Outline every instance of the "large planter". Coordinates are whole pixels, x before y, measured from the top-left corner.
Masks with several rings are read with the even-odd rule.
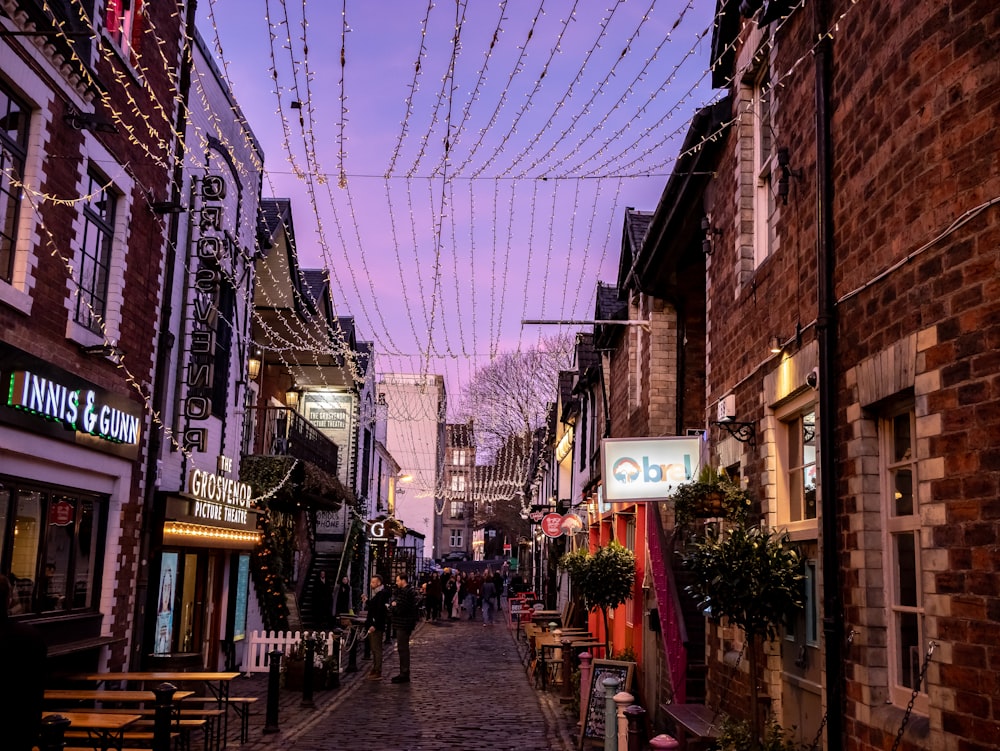
[[[305,664],[304,660],[292,658],[285,661],[285,688],[294,691],[304,691]],[[327,689],[330,685],[329,672],[326,667],[314,667],[312,674],[313,683],[312,690],[319,691]]]

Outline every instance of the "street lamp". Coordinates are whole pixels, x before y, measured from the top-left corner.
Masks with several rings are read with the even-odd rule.
[[[285,399],[286,406],[294,410],[297,410],[301,391],[302,390],[293,383],[287,391],[286,390]]]
[[[248,377],[250,381],[256,381],[256,380],[260,374],[262,366],[262,354],[260,350],[255,350],[250,356],[248,360]]]
[[[388,511],[389,516],[394,516],[396,503],[395,501],[397,492],[401,495],[405,493],[405,488],[397,488],[397,483],[408,483],[413,481],[413,475],[406,473],[397,473],[389,476]]]

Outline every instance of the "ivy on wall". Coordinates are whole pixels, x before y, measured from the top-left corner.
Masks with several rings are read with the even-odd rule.
[[[296,546],[296,520],[298,515],[317,502],[350,505],[354,511],[347,541],[350,558],[364,535],[363,521],[356,511],[357,502],[353,493],[336,477],[294,457],[257,455],[244,457],[241,463],[241,480],[251,485],[259,507],[258,527],[261,532],[261,541],[251,559],[251,569],[265,628],[269,630],[287,630],[289,612],[286,597],[293,589],[291,584]],[[315,529],[315,515],[310,513],[310,529]],[[304,544],[313,544],[312,538]]]

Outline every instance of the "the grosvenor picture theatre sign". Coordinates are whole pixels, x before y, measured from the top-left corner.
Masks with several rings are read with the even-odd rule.
[[[169,499],[167,515],[174,520],[207,526],[252,531],[256,529],[256,507],[252,502],[252,489],[250,485],[229,477],[199,469],[191,469],[188,474],[184,497]]]
[[[3,362],[0,378],[3,385],[3,406],[0,410],[0,422],[16,425],[28,431],[130,459],[138,455],[143,414],[140,406],[119,395],[104,390],[66,371],[61,370],[19,350],[5,345],[0,347],[0,358]]]
[[[608,503],[668,500],[680,483],[687,482],[698,475],[701,451],[701,437],[676,437],[607,439],[602,440],[602,463],[604,486],[604,498]]]

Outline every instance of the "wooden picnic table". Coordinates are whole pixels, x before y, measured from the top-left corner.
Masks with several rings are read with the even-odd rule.
[[[126,713],[98,713],[82,711],[63,711],[56,713],[49,713],[45,716],[57,715],[69,720],[71,729],[86,731],[94,744],[94,748],[100,751],[107,751],[111,749],[123,749],[124,730],[134,723],[141,719],[141,715]]]
[[[196,682],[203,683],[215,699],[219,709],[228,709],[230,683],[239,676],[240,672],[215,672],[211,671],[195,672],[171,671],[133,671],[114,673],[92,673],[69,676],[69,680],[77,680],[101,683],[109,681],[118,681],[135,682],[143,685],[150,682]],[[216,748],[226,748],[228,733],[228,711],[223,715],[223,720],[217,727]]]
[[[555,649],[567,648],[575,651],[605,646],[604,642],[594,639],[588,635],[584,638],[564,634],[558,635],[553,632],[544,632],[535,637],[535,646],[538,653],[542,687],[545,688],[547,683],[546,651],[550,650],[554,653]]]
[[[138,704],[155,701],[155,693],[150,690],[77,689],[45,689],[44,694],[44,700],[48,702],[59,701],[78,701],[132,703]],[[194,695],[194,691],[176,691],[173,695],[173,699],[176,703]]]

